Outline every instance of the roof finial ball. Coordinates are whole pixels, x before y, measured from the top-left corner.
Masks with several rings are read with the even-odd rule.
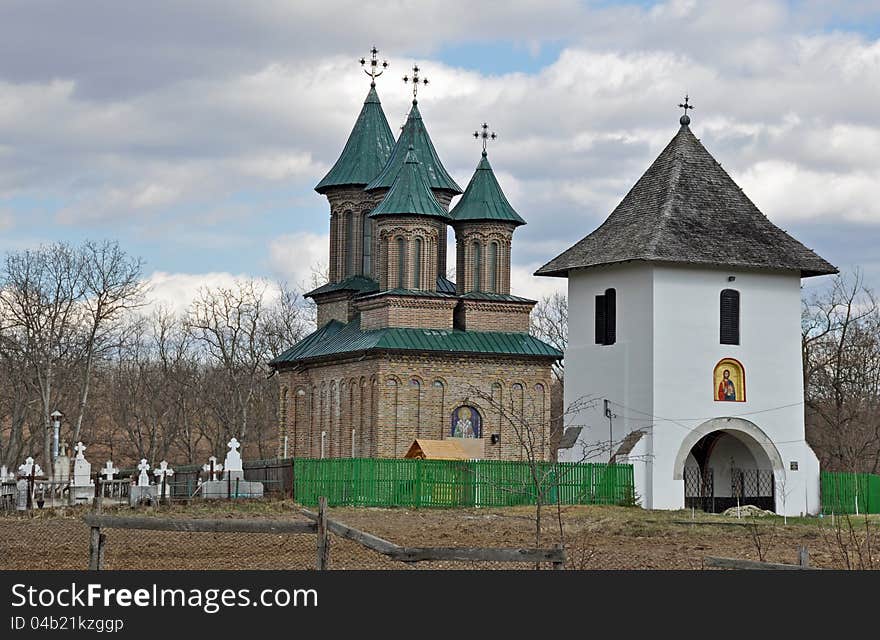
[[[495,132],[489,132],[489,125],[484,122],[481,126],[481,130],[473,132],[473,137],[477,139],[482,139],[482,154],[485,158],[487,155],[487,143],[489,139],[494,140],[498,137]]]
[[[683,126],[688,126],[691,122],[690,118],[687,114],[688,109],[694,109],[694,106],[689,104],[689,96],[686,94],[684,101],[684,103],[680,103],[678,106],[684,109],[684,114],[680,118],[680,124]]]
[[[380,76],[389,65],[387,61],[383,60],[380,64],[378,60],[378,50],[374,45],[370,52],[372,57],[368,60],[363,57],[359,61],[364,71],[371,79],[371,87],[375,87],[375,79]],[[369,62],[369,69],[367,69],[367,65]]]

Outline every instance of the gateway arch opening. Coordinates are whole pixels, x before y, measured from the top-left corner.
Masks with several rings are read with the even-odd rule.
[[[706,433],[690,448],[684,462],[683,474],[686,508],[694,508],[713,513],[719,513],[731,507],[750,505],[775,512],[775,488],[773,463],[762,445],[749,434],[733,429],[718,429]]]

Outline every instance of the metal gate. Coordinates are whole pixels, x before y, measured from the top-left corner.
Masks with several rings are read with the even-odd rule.
[[[685,491],[685,507],[699,509],[703,511],[711,512],[715,512],[714,482],[713,469],[709,468],[702,471],[696,467],[685,467],[684,471]]]
[[[730,473],[731,483],[731,494],[730,503],[726,507],[749,504],[770,511],[775,510],[775,486],[772,470],[732,468]]]
[[[775,508],[775,486],[772,470],[731,468],[730,473],[730,496],[716,496],[714,488],[714,476],[712,468],[705,469],[702,473],[698,467],[684,467],[685,495],[685,507],[698,509],[711,513],[718,513],[735,506],[753,505],[772,512]]]

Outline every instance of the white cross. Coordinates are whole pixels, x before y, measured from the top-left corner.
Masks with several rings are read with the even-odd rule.
[[[21,465],[18,470],[20,476],[30,476],[32,472],[36,476],[42,476],[42,471],[39,465],[34,463],[33,457],[29,456],[25,459],[25,464]]]
[[[230,451],[233,451],[239,448],[240,448],[240,444],[235,437],[232,437],[232,438],[227,445],[229,447]]]
[[[81,441],[76,443],[75,449],[77,453],[77,459],[84,459],[84,452],[86,448]]]
[[[113,467],[112,461],[108,460],[106,464],[104,469],[102,469],[101,474],[105,476],[105,481],[112,481],[115,474],[119,472],[119,470]]]
[[[160,463],[159,467],[154,470],[154,475],[161,481],[166,478],[174,475],[174,470],[168,466],[168,462],[164,460]]]
[[[145,459],[141,459],[139,464],[137,468],[140,472],[138,479],[138,486],[149,486],[150,482],[149,481],[148,471],[150,468],[150,466]]]
[[[217,474],[223,471],[223,464],[217,462],[217,458],[214,456],[209,457],[209,462],[203,465],[203,471],[210,474],[210,480],[215,481],[217,480]]]

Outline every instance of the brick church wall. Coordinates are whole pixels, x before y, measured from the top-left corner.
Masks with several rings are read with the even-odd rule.
[[[551,371],[549,361],[525,362],[521,359],[497,357],[448,356],[436,354],[408,355],[389,354],[366,359],[312,365],[301,371],[281,370],[280,449],[287,435],[289,455],[300,457],[321,457],[321,431],[326,432],[324,455],[328,457],[403,457],[415,438],[443,439],[451,437],[453,411],[460,406],[472,407],[479,411],[486,459],[521,460],[527,457],[516,431],[524,432],[526,424],[535,434],[535,453],[539,458],[550,459],[550,395]],[[491,443],[491,434],[498,434],[500,440],[496,445]],[[356,431],[353,451],[351,439],[352,428]]]

